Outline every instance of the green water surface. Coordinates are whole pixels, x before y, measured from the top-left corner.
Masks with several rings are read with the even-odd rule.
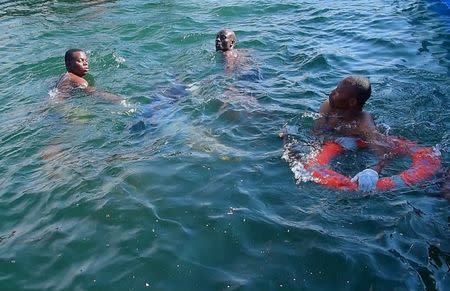
[[[276,134],[286,123],[296,129],[295,139],[310,140],[310,131],[320,105],[341,78],[352,73],[370,77],[373,94],[366,107],[382,131],[441,149],[443,167],[449,166],[450,13],[440,1],[411,0],[339,1],[183,1],[127,1],[9,0],[0,3],[0,290],[450,290],[450,205],[441,195],[439,178],[413,188],[373,194],[332,190],[310,182],[297,184],[287,162],[281,159],[283,144]],[[64,71],[63,52],[75,46],[87,50],[92,67],[87,79],[99,89],[123,96],[129,105],[111,103],[78,92],[70,99],[57,103],[50,101],[56,81]],[[227,75],[221,56],[213,50],[215,33],[224,26],[236,31],[239,49],[247,50],[250,66]],[[363,155],[355,157],[355,170],[368,166]],[[141,120],[146,129],[129,130]],[[401,170],[401,161],[391,167],[391,171]]]

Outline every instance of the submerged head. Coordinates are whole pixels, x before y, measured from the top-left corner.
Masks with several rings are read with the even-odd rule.
[[[88,59],[85,52],[83,50],[79,49],[69,49],[65,54],[65,63],[67,71],[72,73],[78,76],[83,77],[89,70],[89,64]]]
[[[232,30],[226,29],[221,29],[216,35],[215,43],[216,51],[220,51],[224,52],[227,51],[232,50],[236,42],[236,38],[235,34]]]
[[[330,93],[329,98],[329,104],[333,109],[358,111],[362,110],[365,103],[369,98],[371,94],[371,85],[369,79],[365,77],[361,76],[349,76],[340,81],[337,87]]]

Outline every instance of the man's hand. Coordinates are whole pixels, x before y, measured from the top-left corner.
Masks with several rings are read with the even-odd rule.
[[[351,180],[353,182],[357,182],[359,190],[367,192],[376,190],[376,185],[379,178],[379,176],[377,172],[372,169],[365,169],[354,176]]]

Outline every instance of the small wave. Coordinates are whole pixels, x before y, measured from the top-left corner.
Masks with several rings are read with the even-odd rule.
[[[117,64],[117,67],[119,67],[121,63],[122,64],[126,62],[126,59],[118,54],[117,52],[113,52],[112,55],[114,60]]]
[[[377,126],[379,131],[386,135],[390,135],[391,127],[391,126],[386,123],[381,123]]]
[[[49,90],[48,94],[49,96],[49,98],[56,98],[56,97],[58,93],[58,89],[56,88],[52,88],[54,89]]]
[[[49,102],[53,103],[57,103],[61,101],[61,93],[56,87],[51,89],[50,89],[48,93],[48,98]]]
[[[437,143],[436,147],[440,152],[449,153],[450,151],[450,134],[445,134],[442,139],[442,140],[438,145]]]
[[[314,112],[305,112],[301,114],[301,117],[304,118],[313,118],[311,119],[316,120],[320,118],[321,116],[321,114]]]
[[[318,147],[311,146],[302,144],[294,139],[286,143],[283,150],[282,159],[288,162],[290,168],[293,173],[297,184],[299,184],[302,182],[314,181],[316,180],[305,167],[305,164],[318,154]]]

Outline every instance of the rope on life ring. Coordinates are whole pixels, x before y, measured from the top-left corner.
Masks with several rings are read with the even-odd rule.
[[[376,190],[383,191],[414,185],[430,178],[440,169],[441,165],[440,155],[439,151],[431,147],[419,147],[416,143],[403,139],[394,138],[393,141],[395,145],[392,152],[397,155],[409,155],[412,161],[410,168],[396,175],[389,177],[382,177],[377,181]],[[329,165],[332,159],[343,153],[345,150],[339,143],[332,141],[326,141],[321,150],[306,163],[305,169],[309,171],[316,183],[330,187],[345,190],[358,190],[358,183],[352,182],[350,177],[346,176],[331,169]],[[357,148],[367,148],[367,143],[361,139],[357,139]]]

